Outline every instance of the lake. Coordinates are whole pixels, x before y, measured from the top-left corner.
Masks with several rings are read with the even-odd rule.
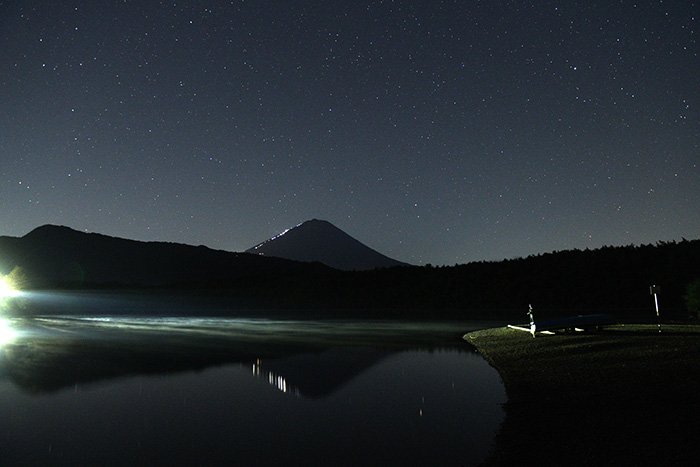
[[[487,456],[503,416],[504,389],[498,373],[459,338],[468,330],[490,326],[486,323],[418,322],[366,320],[318,320],[165,316],[157,317],[57,314],[4,320],[0,332],[0,465],[132,465],[136,464],[241,465],[476,465]]]

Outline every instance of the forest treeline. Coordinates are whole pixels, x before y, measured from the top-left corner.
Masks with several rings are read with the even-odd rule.
[[[362,272],[328,272],[303,276],[296,275],[276,278],[274,282],[255,280],[234,284],[232,288],[240,293],[278,299],[282,303],[312,304],[334,308],[375,309],[392,316],[412,315],[458,318],[512,318],[524,315],[530,303],[541,317],[589,313],[610,313],[622,319],[655,319],[654,300],[650,293],[650,285],[658,286],[661,315],[667,319],[684,319],[688,317],[684,297],[689,284],[700,277],[700,240],[678,242],[660,242],[654,245],[608,247],[592,250],[569,250],[495,262],[478,262],[446,267],[403,267]]]

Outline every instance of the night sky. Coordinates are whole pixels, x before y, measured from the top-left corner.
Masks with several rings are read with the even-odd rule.
[[[174,241],[240,252],[311,217],[328,220],[369,246],[397,259],[417,264],[451,264],[522,256],[556,250],[700,238],[700,69],[698,35],[699,3],[691,1],[354,1],[0,1],[0,235],[20,236],[47,222],[132,239]]]

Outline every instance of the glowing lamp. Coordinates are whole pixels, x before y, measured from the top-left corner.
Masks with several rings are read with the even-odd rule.
[[[13,297],[19,295],[20,291],[15,288],[10,279],[6,277],[0,276],[0,298]]]

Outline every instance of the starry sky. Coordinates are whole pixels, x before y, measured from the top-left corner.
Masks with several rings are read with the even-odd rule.
[[[240,252],[311,217],[328,220],[364,243],[396,259],[416,264],[450,264],[517,257],[564,249],[700,238],[700,69],[698,35],[698,1],[362,1],[358,0],[232,1],[0,1],[0,235],[21,236],[48,222],[129,239],[173,241]]]

